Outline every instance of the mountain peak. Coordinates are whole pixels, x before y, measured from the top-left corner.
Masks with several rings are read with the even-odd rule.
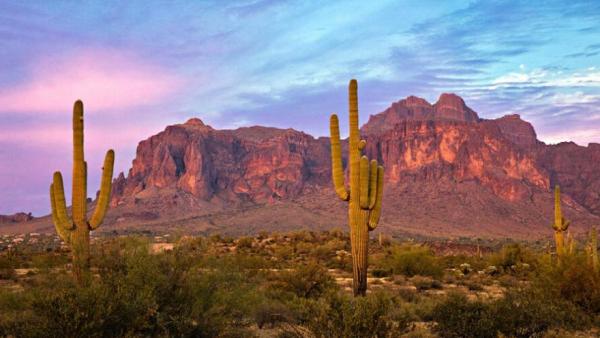
[[[461,97],[452,93],[442,93],[435,104],[431,105],[428,101],[422,98],[414,96],[409,96],[401,100],[394,103],[384,111],[378,114],[370,116],[369,120],[362,128],[363,132],[368,133],[391,129],[397,124],[402,121],[410,120],[425,121],[449,121],[472,122],[479,122],[478,114],[469,108]]]
[[[463,99],[459,96],[453,93],[442,93],[437,101],[434,105],[435,116],[437,119],[448,120],[455,120],[469,122],[477,122],[479,119],[478,115],[466,105]]]
[[[466,105],[463,99],[458,95],[454,93],[442,93],[439,97],[437,102],[436,103],[436,104],[441,105],[448,105],[462,108],[466,107]]]
[[[184,124],[184,125],[195,126],[206,126],[202,120],[198,118],[189,118]]]
[[[403,105],[407,107],[431,107],[431,104],[426,100],[422,98],[415,96],[411,95],[404,99],[399,101],[398,103]]]

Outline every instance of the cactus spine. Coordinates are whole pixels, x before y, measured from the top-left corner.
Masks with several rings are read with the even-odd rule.
[[[565,219],[562,214],[561,207],[560,192],[560,188],[556,184],[554,193],[555,197],[554,223],[552,226],[555,232],[555,238],[557,255],[559,258],[566,253],[565,248],[564,233],[568,228],[571,222],[566,220]]]
[[[50,195],[53,223],[58,234],[66,243],[70,244],[72,251],[73,276],[80,285],[86,282],[89,268],[89,232],[99,227],[103,220],[108,207],[111,191],[111,185],[114,161],[114,150],[108,150],[105,157],[100,191],[95,210],[90,220],[87,219],[87,164],[84,159],[84,140],[83,103],[79,100],[74,103],[73,114],[73,169],[72,192],[72,215],[70,219],[67,212],[62,175],[58,170],[53,176],[53,182],[50,186]]]
[[[337,196],[350,204],[348,209],[353,265],[353,287],[354,295],[365,295],[367,287],[368,245],[369,236],[368,232],[374,230],[379,222],[383,190],[384,169],[374,160],[370,161],[366,156],[361,156],[361,151],[366,147],[366,140],[360,140],[358,114],[357,81],[352,79],[349,84],[349,161],[350,189],[348,190],[345,184],[344,171],[342,164],[339,124],[338,118],[336,114],[331,115],[330,122],[331,144],[332,178]]]

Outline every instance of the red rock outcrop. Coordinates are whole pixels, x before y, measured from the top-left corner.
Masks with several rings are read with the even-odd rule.
[[[10,215],[0,215],[0,224],[20,223],[29,221],[33,219],[34,218],[31,213],[28,213],[20,212]]]
[[[205,125],[198,119],[192,119],[185,123],[168,127],[162,132],[140,143],[127,179],[121,174],[115,181],[113,205],[125,198],[133,196],[145,190],[175,188],[203,200],[217,198],[228,201],[245,200],[255,202],[262,202],[295,197],[312,186],[326,184],[328,180],[328,143],[324,140],[318,140],[307,134],[290,129],[285,130],[263,127],[251,127],[234,130],[217,130]]]

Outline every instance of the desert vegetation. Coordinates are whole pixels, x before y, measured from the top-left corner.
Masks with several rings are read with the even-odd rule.
[[[53,235],[25,236],[23,241],[12,242],[0,253],[0,336],[27,337],[81,336],[96,337],[136,336],[241,337],[576,337],[597,336],[600,317],[600,275],[590,268],[589,249],[561,257],[561,264],[556,264],[556,254],[536,244],[487,242],[480,252],[475,243],[419,243],[389,238],[380,242],[374,236],[369,243],[370,266],[368,272],[369,286],[365,297],[353,297],[352,278],[351,239],[346,232],[335,230],[323,232],[266,233],[236,238],[216,235],[189,237],[170,234],[154,236],[91,237],[91,283],[78,285],[71,275],[70,248]],[[443,247],[453,247],[451,253]]]

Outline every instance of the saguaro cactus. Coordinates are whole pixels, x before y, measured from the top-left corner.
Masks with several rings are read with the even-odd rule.
[[[570,231],[568,231],[565,245],[566,253],[569,255],[574,255],[576,251],[577,244],[575,239]]]
[[[588,252],[589,261],[592,268],[597,273],[600,269],[600,264],[598,256],[597,239],[597,231],[595,227],[593,227],[590,231],[590,236],[587,248]]]
[[[72,252],[73,274],[79,284],[85,283],[89,266],[89,232],[99,227],[103,220],[108,207],[111,191],[111,185],[114,161],[114,150],[108,150],[105,157],[100,191],[95,210],[90,220],[87,219],[87,164],[84,159],[84,138],[83,103],[79,100],[74,103],[73,114],[73,140],[74,146],[72,192],[72,218],[67,213],[62,175],[58,170],[53,176],[53,182],[50,186],[50,196],[52,211],[52,216],[55,228],[60,237],[71,246]]]
[[[336,193],[343,200],[349,202],[348,210],[351,241],[351,248],[353,264],[353,287],[354,295],[365,295],[367,287],[368,245],[369,237],[368,232],[375,229],[379,221],[382,205],[384,169],[374,160],[370,161],[366,156],[361,156],[361,151],[366,147],[366,140],[360,140],[358,116],[357,81],[351,80],[349,86],[349,161],[350,189],[346,188],[342,160],[338,118],[336,114],[331,115],[330,122],[331,144],[332,177]]]
[[[554,214],[555,218],[554,223],[552,226],[555,232],[556,251],[559,258],[566,253],[564,239],[564,233],[568,228],[571,222],[564,219],[561,211],[560,188],[556,184],[554,193],[555,195],[555,207]]]

